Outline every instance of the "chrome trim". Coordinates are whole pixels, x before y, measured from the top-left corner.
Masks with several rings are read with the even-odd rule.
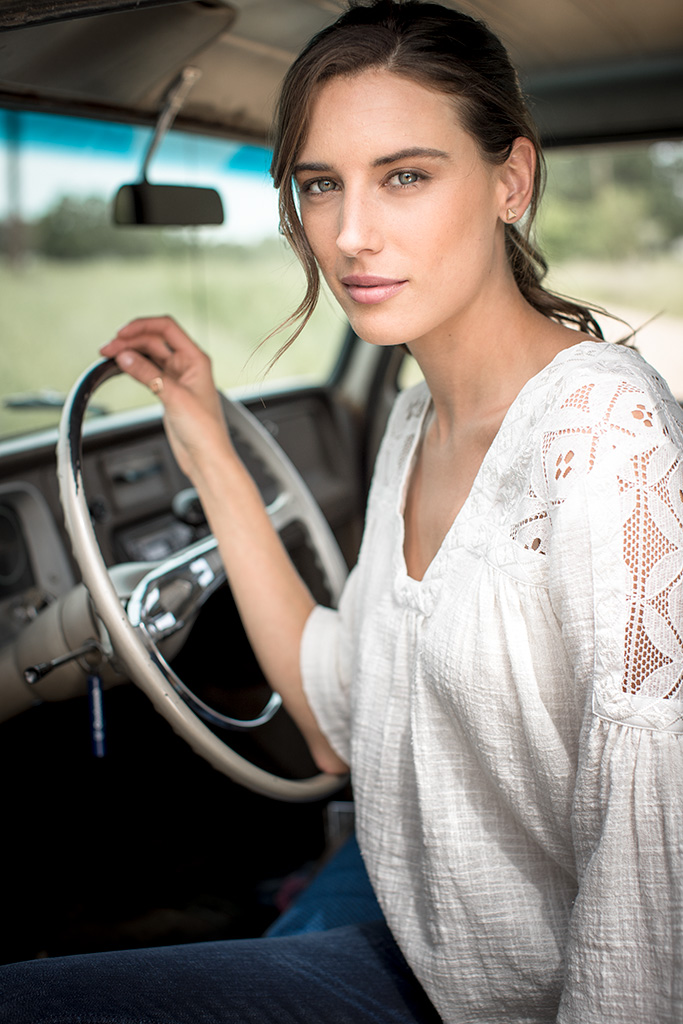
[[[272,719],[282,705],[280,694],[273,693],[262,711],[253,719],[238,719],[224,714],[207,704],[184,683],[158,650],[158,643],[192,622],[205,602],[227,580],[215,538],[209,536],[169,558],[146,574],[134,588],[127,605],[127,614],[132,625],[138,629],[159,668],[190,707],[205,721],[225,729],[247,731],[265,724]],[[164,601],[164,591],[175,587],[175,591]],[[178,583],[188,585],[179,592]]]

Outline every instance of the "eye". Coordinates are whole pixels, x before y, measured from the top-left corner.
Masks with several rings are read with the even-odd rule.
[[[334,191],[337,187],[336,182],[331,179],[323,178],[319,178],[306,183],[302,190],[310,194],[321,194]]]
[[[406,170],[404,171],[395,172],[389,179],[390,183],[395,184],[401,187],[405,187],[417,184],[424,177],[420,173]]]

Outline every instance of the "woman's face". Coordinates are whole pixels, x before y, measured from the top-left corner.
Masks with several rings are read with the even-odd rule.
[[[313,103],[310,128],[295,169],[303,228],[324,277],[360,337],[380,345],[408,343],[439,333],[457,331],[469,314],[486,309],[500,276],[507,273],[502,220],[510,187],[500,169],[484,161],[473,139],[460,127],[451,98],[386,71],[375,70],[325,82]]]

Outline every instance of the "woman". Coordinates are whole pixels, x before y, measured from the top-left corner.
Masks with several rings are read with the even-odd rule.
[[[376,466],[361,553],[337,611],[316,607],[269,524],[259,496],[226,435],[207,359],[168,318],[135,320],[101,351],[161,396],[173,452],[196,486],[219,545],[240,613],[263,669],[303,731],[321,770],[353,770],[359,842],[388,924],[355,926],[321,935],[77,958],[12,968],[11,1021],[349,1020],[482,1022],[671,1022],[682,1019],[680,821],[683,528],[683,416],[663,381],[634,352],[604,343],[589,311],[542,289],[542,260],[527,238],[542,183],[539,145],[507,55],[484,25],[436,5],[379,3],[352,9],[310,44],[286,76],[278,117],[273,174],[281,193],[282,227],[306,267],[310,287],[298,314],[305,318],[316,301],[319,269],[359,336],[376,345],[407,344],[424,372],[426,383],[398,398]]]

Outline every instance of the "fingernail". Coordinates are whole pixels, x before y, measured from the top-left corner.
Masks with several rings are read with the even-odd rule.
[[[119,355],[118,360],[119,365],[125,367],[129,367],[133,364],[134,359],[132,354],[128,352],[124,352]]]

